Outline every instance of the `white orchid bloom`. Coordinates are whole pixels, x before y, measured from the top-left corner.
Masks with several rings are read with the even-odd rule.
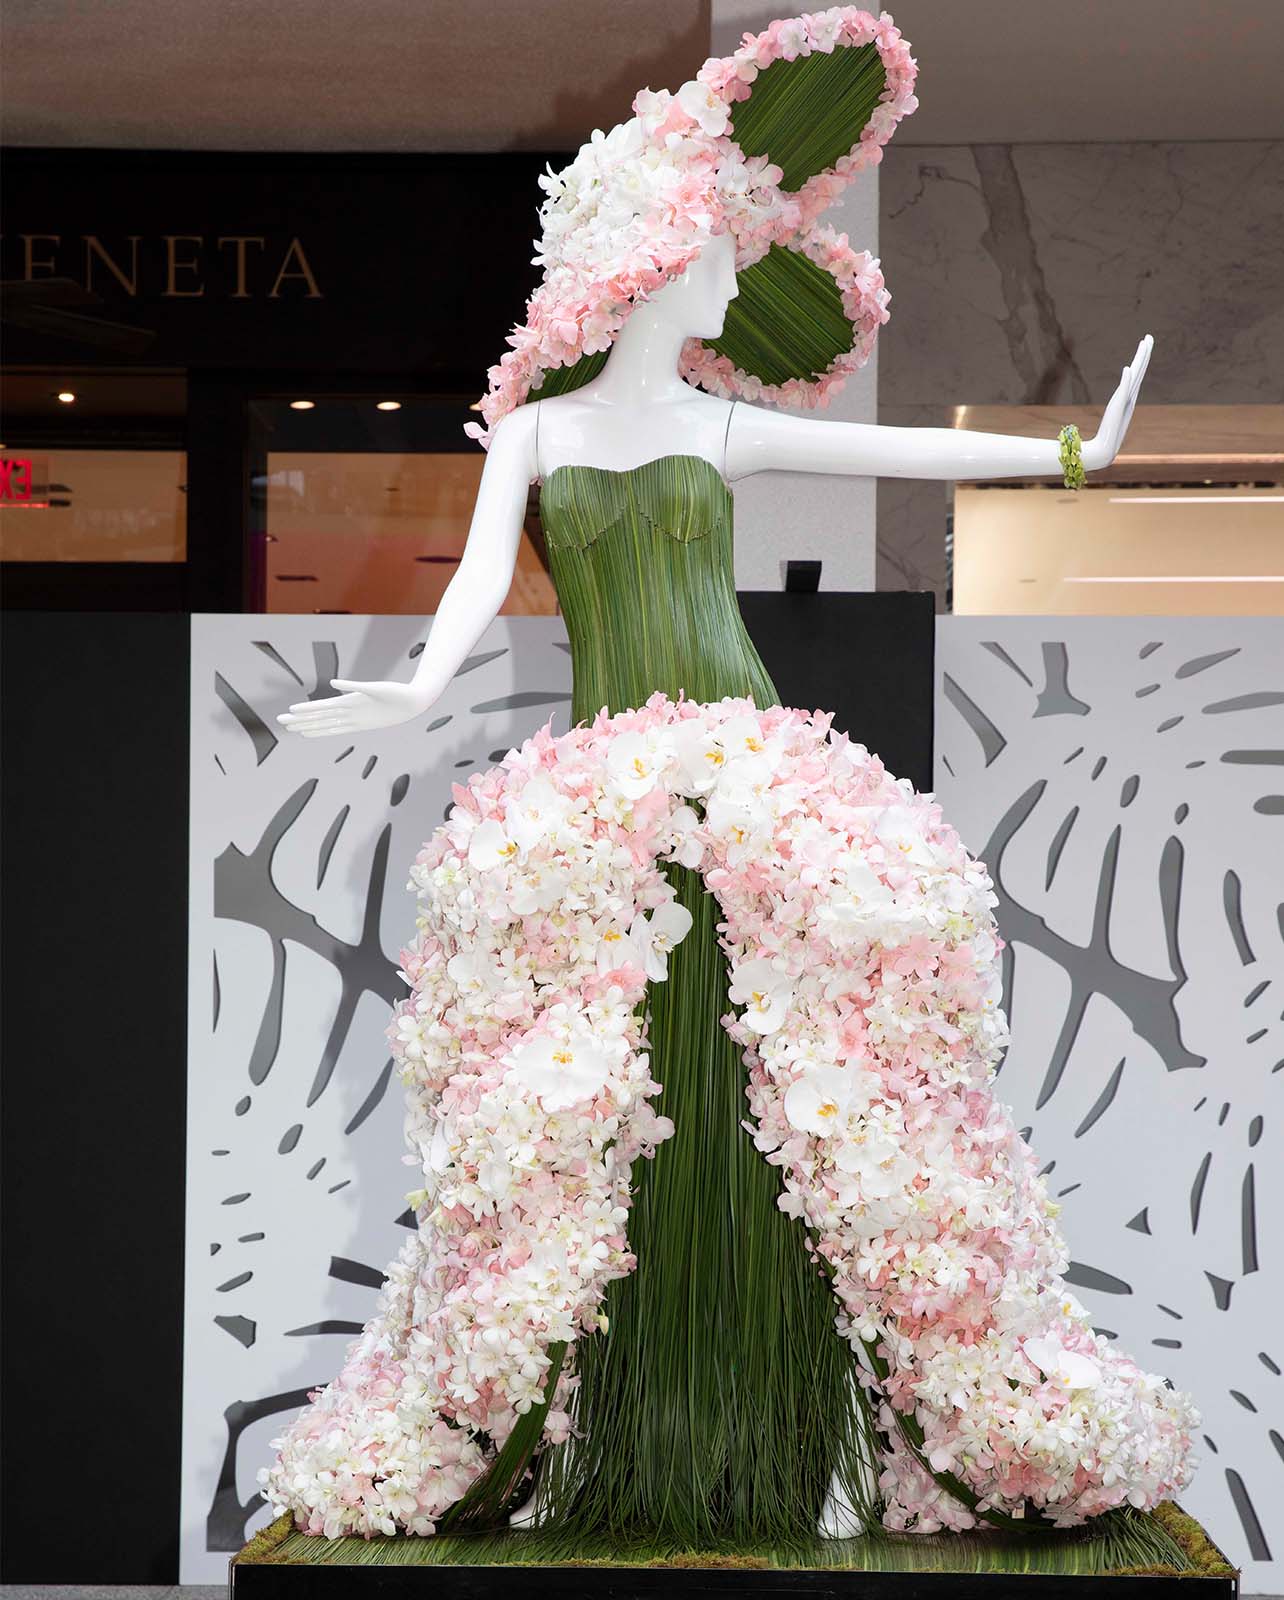
[[[546,1111],[566,1110],[596,1095],[605,1083],[609,1068],[607,1054],[586,1031],[565,1039],[542,1035],[519,1044],[509,1058],[509,1078],[538,1096]]]
[[[894,1140],[858,1134],[847,1139],[834,1156],[835,1166],[849,1178],[850,1182],[841,1198],[844,1204],[884,1200],[904,1190],[917,1173],[917,1162],[904,1154]]]
[[[831,887],[824,903],[818,910],[817,920],[830,936],[845,939],[857,937],[872,941],[878,939],[894,906],[894,892],[865,861],[853,853],[846,861],[841,877]]]
[[[917,814],[908,806],[894,805],[886,808],[880,815],[875,827],[875,834],[886,850],[889,864],[901,857],[905,862],[917,866],[933,866],[938,861],[934,849],[923,836],[922,825]]]
[[[518,875],[510,890],[509,905],[517,915],[524,916],[539,911],[552,911],[563,901],[570,879],[570,872],[565,868],[545,863],[531,866]]]
[[[680,773],[679,786],[683,793],[691,795],[706,795],[713,787],[727,759],[718,730],[711,729],[701,716],[681,722],[674,731],[673,740]]]
[[[683,805],[676,808],[670,820],[675,842],[671,851],[671,859],[681,865],[694,869],[699,868],[704,860],[704,847],[698,835],[700,818],[691,806]]]
[[[1039,1338],[1026,1338],[1023,1342],[1024,1353],[1049,1381],[1066,1390],[1083,1390],[1097,1387],[1103,1374],[1099,1363],[1079,1353],[1066,1350],[1052,1335]]]
[[[507,834],[499,822],[492,818],[480,823],[471,833],[468,846],[468,859],[470,866],[479,871],[487,871],[502,863],[511,861],[517,856],[518,846]]]
[[[844,1128],[853,1097],[853,1074],[845,1069],[831,1066],[812,1067],[787,1090],[784,1099],[784,1111],[790,1125],[799,1130],[828,1138]]]
[[[772,837],[773,818],[759,796],[747,789],[737,786],[723,792],[720,786],[709,795],[706,805],[706,824],[711,834],[724,845],[727,865],[734,868],[769,848]]]
[[[435,1124],[432,1139],[425,1156],[424,1165],[426,1170],[439,1175],[449,1167],[453,1159],[444,1122],[438,1119]]]
[[[607,754],[607,768],[614,785],[622,794],[631,799],[640,798],[654,788],[661,772],[669,759],[669,751],[664,742],[639,733],[625,733],[614,738]]]
[[[596,966],[599,973],[607,973],[629,965],[645,971],[647,953],[632,937],[630,932],[617,925],[611,925],[603,934],[596,953]]]
[[[714,93],[710,87],[696,80],[690,80],[681,86],[675,97],[685,113],[698,123],[703,133],[716,138],[725,133],[730,125],[730,119],[726,102]]]
[[[733,970],[728,996],[733,1003],[744,1007],[741,1019],[749,1029],[764,1035],[776,1032],[782,1025],[793,997],[793,986],[790,979],[777,971],[769,959],[757,959],[742,963]]]
[[[691,913],[676,901],[668,901],[653,912],[649,919],[644,916],[636,918],[630,930],[630,940],[643,952],[645,972],[651,981],[660,981],[667,977],[668,956],[672,949],[685,938],[692,925],[693,919]]]
[[[447,974],[463,994],[472,996],[493,991],[502,980],[503,974],[497,970],[495,958],[490,952],[482,949],[472,949],[457,953],[447,964]]]
[[[731,717],[717,729],[719,740],[729,760],[741,760],[745,758],[762,758],[772,765],[778,753],[773,741],[769,740],[764,736],[759,719],[746,715]]]
[[[477,1186],[491,1199],[501,1203],[507,1197],[512,1187],[514,1178],[513,1168],[502,1152],[493,1150],[491,1154],[483,1158],[478,1165]]]
[[[569,799],[559,794],[551,782],[543,776],[535,776],[518,793],[509,797],[505,806],[506,832],[523,854],[555,830],[569,811]]]

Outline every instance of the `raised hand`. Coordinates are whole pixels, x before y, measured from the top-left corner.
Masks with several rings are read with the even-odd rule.
[[[1083,441],[1081,455],[1085,470],[1096,470],[1109,465],[1115,458],[1129,426],[1142,380],[1148,364],[1153,346],[1153,336],[1147,334],[1141,339],[1132,362],[1122,370],[1120,382],[1105,408],[1096,433],[1090,440]]]
[[[359,681],[332,679],[331,686],[343,692],[329,698],[296,703],[275,719],[289,731],[311,738],[348,735],[394,725],[409,720],[425,711],[430,703],[422,689],[406,683],[393,681]]]

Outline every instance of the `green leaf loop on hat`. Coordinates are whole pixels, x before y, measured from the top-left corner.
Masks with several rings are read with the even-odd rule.
[[[772,387],[799,378],[819,379],[852,346],[852,327],[843,305],[841,291],[833,276],[798,251],[773,244],[762,259],[737,273],[738,297],[729,304],[722,335],[704,342],[715,354],[725,356],[738,368]]]
[[[764,156],[783,171],[780,188],[789,194],[798,190],[810,179],[830,169],[856,145],[886,86],[886,70],[875,43],[777,60],[758,74],[747,99],[735,103],[730,134],[746,156]]]
[[[739,290],[716,340],[688,339],[678,363],[684,379],[718,395],[789,405],[821,406],[871,354],[890,299],[877,261],[818,220],[859,172],[875,165],[900,121],[915,109],[916,62],[891,17],[843,4],[771,23],[728,56],[710,59],[677,93],[640,91],[632,120],[588,142],[564,171],[541,181],[549,196],[541,210],[543,279],[509,341],[513,348],[489,371],[490,387],[480,406],[486,427],[470,422],[465,430],[484,443],[503,414],[525,401],[571,393],[602,372],[609,351],[582,352],[615,337],[635,308],[690,266],[707,238],[725,226],[736,240]],[[661,141],[666,159],[648,165],[636,147],[639,139]],[[626,172],[610,207],[601,199],[631,162],[641,173],[630,189]],[[679,175],[667,185],[656,173]]]

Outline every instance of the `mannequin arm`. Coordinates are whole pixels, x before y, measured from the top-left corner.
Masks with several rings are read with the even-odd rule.
[[[741,405],[732,414],[727,447],[727,471],[732,479],[768,469],[853,475],[958,480],[1017,477],[1062,477],[1058,441],[950,428],[901,427],[822,421]],[[1120,383],[1104,410],[1096,436],[1081,445],[1084,470],[1098,470],[1113,461],[1129,424],[1154,341],[1148,334],[1140,342],[1133,362],[1122,370]]]
[[[503,604],[511,584],[521,537],[529,484],[533,476],[533,431],[530,412],[522,408],[508,415],[496,430],[487,455],[463,557],[440,602],[411,682],[330,680],[333,687],[343,692],[325,699],[295,703],[276,719],[287,729],[307,737],[345,735],[407,721],[427,710],[437,699]]]

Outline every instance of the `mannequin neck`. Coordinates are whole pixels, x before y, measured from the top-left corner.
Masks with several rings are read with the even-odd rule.
[[[644,304],[631,313],[614,342],[605,367],[595,386],[599,394],[612,401],[627,399],[646,402],[660,402],[687,396],[691,390],[678,374],[678,360],[688,335],[665,316],[656,305]]]

